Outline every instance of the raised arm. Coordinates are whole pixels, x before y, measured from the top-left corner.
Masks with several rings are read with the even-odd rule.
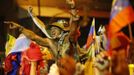
[[[57,47],[53,40],[52,40],[48,38],[43,38],[34,33],[33,31],[29,30],[18,24],[13,22],[5,22],[7,23],[13,26],[10,26],[10,28],[18,28],[20,32],[24,34],[25,36],[34,41],[38,44],[42,46],[46,46],[50,48],[51,48],[51,52],[55,55],[53,56],[57,55]]]
[[[80,27],[78,24],[79,17],[76,7],[75,0],[66,0],[67,3],[70,7],[70,15],[71,13],[70,22],[70,26],[71,24],[69,36],[70,41],[74,42],[75,44],[77,40],[80,35],[79,31],[79,27]]]

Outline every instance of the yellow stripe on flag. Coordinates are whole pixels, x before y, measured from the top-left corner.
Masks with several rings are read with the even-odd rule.
[[[6,48],[6,57],[8,53],[10,50],[11,50],[15,43],[16,39],[16,38],[9,34],[8,35],[9,40],[6,42],[5,50]]]

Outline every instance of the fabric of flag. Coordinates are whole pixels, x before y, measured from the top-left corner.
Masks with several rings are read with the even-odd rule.
[[[29,60],[26,54],[26,52],[22,52],[21,59],[20,67],[21,65],[19,72],[20,75],[30,75],[30,71],[31,65]]]
[[[90,29],[87,40],[86,45],[85,46],[87,50],[93,41],[95,33],[95,19],[93,18],[92,24],[90,28]]]
[[[101,45],[103,49],[107,50],[108,49],[107,46],[107,40],[108,42],[106,35],[106,31],[105,26],[102,26],[101,30],[100,28],[101,33],[101,37],[102,37],[100,41],[102,42]]]
[[[8,54],[9,54],[13,52],[22,52],[26,50],[28,48],[29,48],[31,41],[31,40],[27,38],[27,37],[22,34],[16,39],[16,41],[13,47]]]
[[[95,75],[95,71],[93,67],[93,60],[87,60],[85,63],[84,75]]]
[[[109,25],[108,28],[110,32],[111,29],[111,33],[115,33],[121,30],[122,28],[131,23],[134,22],[134,17],[133,19],[134,15],[134,11],[132,7],[129,2],[129,0],[113,0],[112,8],[111,13]]]
[[[16,40],[16,38],[9,34],[6,36],[8,37],[8,41],[7,41],[5,46],[6,52],[6,57],[7,55],[14,45]]]
[[[37,61],[42,60],[42,54],[40,50],[40,46],[37,44],[33,42],[32,42],[29,47],[26,51],[26,54],[29,60],[32,61]]]
[[[18,53],[12,53],[7,56],[5,60],[5,68],[4,68],[6,73],[8,74],[6,75],[18,75],[19,71],[18,73],[20,67],[21,57],[21,52],[16,52]]]

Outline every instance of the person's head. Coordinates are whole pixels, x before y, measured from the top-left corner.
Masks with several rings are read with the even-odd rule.
[[[69,31],[70,30],[70,26],[68,22],[64,20],[57,20],[59,21],[55,22],[50,25],[50,33],[52,38],[57,39],[55,38],[60,38],[62,33],[65,31]]]

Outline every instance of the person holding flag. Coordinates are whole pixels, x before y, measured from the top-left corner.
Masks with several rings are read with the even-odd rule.
[[[133,19],[134,15],[134,10],[130,4],[129,0],[113,0],[112,9],[111,7],[112,11],[111,9],[111,14],[110,18],[109,25],[107,25],[108,37],[108,42],[109,50],[110,50],[112,49],[113,51],[113,47],[118,46],[116,47],[118,47],[118,51],[114,51],[116,52],[115,53],[117,52],[117,56],[120,52],[123,52],[124,50],[122,50],[120,49],[124,46],[125,47],[129,45],[130,45],[130,41],[129,42],[128,44],[124,45],[124,43],[126,43],[124,40],[120,41],[120,45],[119,47],[119,42],[117,40],[113,42],[115,42],[115,45],[110,43],[111,41],[112,43],[115,36],[116,34],[117,36],[121,34],[122,37],[117,39],[121,39],[125,38],[123,33],[121,32],[120,34],[121,29],[126,26],[128,25],[129,29],[129,33],[131,42],[132,40],[132,33],[130,24],[134,22],[134,17]],[[129,50],[125,48],[122,49],[126,49],[125,50],[125,54],[123,53],[125,56],[126,54],[126,52],[128,53],[127,51]],[[129,55],[128,55],[129,57],[131,56]],[[131,61],[131,59],[128,60]],[[124,61],[126,60],[125,58]],[[118,70],[119,72],[119,67]],[[110,46],[114,46],[112,47]],[[123,68],[121,69],[123,70]],[[123,72],[125,71],[121,71]],[[128,75],[128,73],[126,74]],[[132,75],[131,73],[130,75]]]
[[[111,59],[112,63],[111,67],[113,67],[111,69],[113,70],[111,70],[113,75],[129,75],[128,63],[127,58],[128,54],[128,50],[130,42],[130,41],[126,35],[123,33],[121,32],[116,34],[111,38],[110,42],[110,46],[112,50],[112,54]]]

